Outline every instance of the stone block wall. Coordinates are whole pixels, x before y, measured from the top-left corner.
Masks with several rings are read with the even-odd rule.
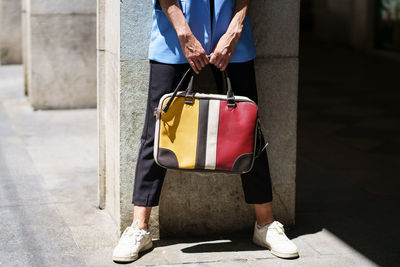
[[[26,52],[28,84],[29,98],[33,107],[37,109],[70,108],[87,108],[96,107],[96,0],[30,0],[30,8],[25,10],[27,18],[23,25],[29,33],[29,43],[25,45]]]
[[[21,19],[22,9],[20,0],[0,0],[0,64],[4,65],[7,64],[22,64],[22,32]]]

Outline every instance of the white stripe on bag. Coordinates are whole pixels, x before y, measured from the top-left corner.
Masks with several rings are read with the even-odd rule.
[[[215,169],[216,165],[217,144],[218,130],[219,119],[220,101],[211,99],[209,102],[208,120],[207,131],[207,141],[206,150],[205,169]]]

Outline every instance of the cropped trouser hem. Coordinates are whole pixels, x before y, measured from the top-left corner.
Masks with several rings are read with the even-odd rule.
[[[152,207],[158,206],[159,205],[159,201],[149,201],[149,199],[135,199],[135,197],[132,201],[132,205],[133,204],[137,206]]]

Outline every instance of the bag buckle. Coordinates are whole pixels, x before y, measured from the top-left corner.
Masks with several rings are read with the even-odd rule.
[[[233,97],[228,97],[227,102],[227,106],[230,108],[235,108],[236,106],[235,98]]]
[[[161,109],[157,107],[156,107],[153,113],[153,114],[158,120],[160,117],[161,113]]]
[[[185,96],[185,102],[184,100],[185,104],[193,105],[194,100],[194,96],[193,95],[190,97]]]

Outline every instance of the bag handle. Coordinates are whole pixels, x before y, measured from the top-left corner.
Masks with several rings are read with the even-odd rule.
[[[232,108],[236,107],[234,95],[231,84],[230,80],[226,71],[226,70],[222,71],[221,72],[221,73],[223,81],[223,91],[226,91],[227,93],[228,107],[232,107]],[[195,92],[193,89],[193,85],[194,75],[192,75],[191,79],[185,92],[185,103],[188,104],[193,104],[193,101]]]
[[[188,75],[191,74],[191,77],[187,88],[185,91],[185,104],[193,104],[194,96],[195,93],[193,89],[193,83],[195,75],[193,72],[192,68],[190,67],[184,74],[166,105],[165,106],[162,110],[165,114],[169,108],[177,93],[181,88]],[[227,70],[221,72],[223,80],[223,90],[228,92],[227,93],[228,107],[235,108],[236,106],[235,99],[230,80],[226,71]]]
[[[182,78],[178,84],[172,95],[169,100],[165,106],[162,110],[164,113],[168,110],[170,105],[171,105],[172,101],[175,97],[177,93],[181,88],[182,87],[184,82],[189,74],[192,73],[192,68],[190,67],[184,74]]]

